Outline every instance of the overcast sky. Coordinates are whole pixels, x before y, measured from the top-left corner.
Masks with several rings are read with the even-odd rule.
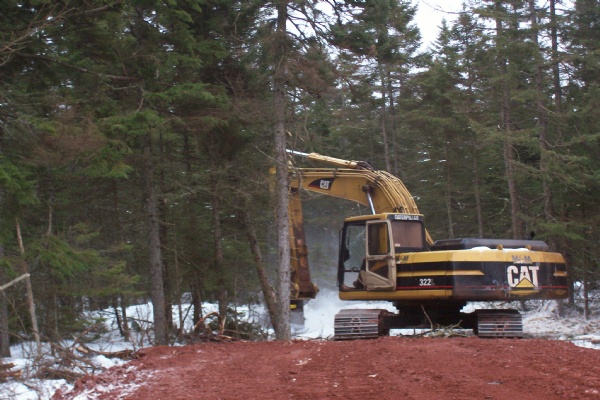
[[[417,5],[418,10],[415,21],[421,32],[425,49],[436,39],[439,33],[439,27],[443,18],[450,22],[456,18],[456,13],[462,9],[462,4],[463,0],[414,0],[413,4]]]

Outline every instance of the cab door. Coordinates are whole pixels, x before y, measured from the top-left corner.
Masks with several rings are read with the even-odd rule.
[[[365,284],[367,290],[396,290],[396,266],[394,246],[392,242],[391,229],[391,225],[390,221],[384,220],[382,221],[367,221],[367,228],[366,253],[366,266],[365,271],[362,271],[364,276],[362,280]]]

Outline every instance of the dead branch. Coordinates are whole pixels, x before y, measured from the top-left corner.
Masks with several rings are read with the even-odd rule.
[[[16,365],[13,363],[8,363],[6,364],[0,364],[0,371],[4,371],[12,368]]]
[[[49,366],[43,366],[39,369],[38,376],[39,378],[48,379],[65,379],[66,381],[71,383],[76,381],[80,378],[84,376],[85,374],[72,371],[68,369],[59,369],[53,368]]]
[[[442,337],[465,336],[469,336],[463,333],[456,332],[457,329],[462,329],[460,325],[462,321],[460,321],[456,324],[447,326],[440,325],[438,324],[434,324],[425,310],[424,306],[421,306],[422,310],[430,325],[430,332],[423,333],[423,336],[427,335],[429,337]]]
[[[458,331],[459,330],[464,329],[460,326],[460,322],[454,325],[445,326],[437,325],[433,331],[427,337],[454,337],[458,336],[463,337],[470,336],[466,333]]]
[[[118,351],[113,352],[109,352],[94,350],[88,347],[85,344],[81,343],[74,349],[87,356],[91,354],[101,355],[110,358],[118,358],[124,360],[128,360],[133,359],[138,357],[135,351],[131,349],[126,349]]]
[[[73,348],[68,348],[58,345],[60,344],[50,342],[51,347],[60,357],[60,364],[67,366],[79,366],[78,363],[83,364],[88,367],[95,368],[96,366],[89,360],[83,357],[76,355]]]
[[[87,357],[93,354],[100,355],[104,356],[108,358],[117,358],[125,360],[128,359],[136,358],[135,354],[135,350],[129,349],[113,352],[106,352],[92,349],[85,345],[82,341],[83,337],[87,334],[101,327],[101,324],[95,324],[90,327],[76,337],[74,338],[74,342],[72,348]]]
[[[198,340],[202,338],[205,340],[220,341],[224,340],[231,341],[235,339],[231,337],[224,335],[225,321],[219,313],[215,312],[211,312],[199,320],[195,325],[190,336],[191,340]],[[219,325],[219,332],[215,335],[208,326],[207,319],[211,317],[217,317]]]
[[[7,363],[5,364],[0,364],[0,382],[5,382],[10,378],[16,378],[20,377],[22,372],[21,370],[11,371],[10,370],[16,365],[13,363]]]

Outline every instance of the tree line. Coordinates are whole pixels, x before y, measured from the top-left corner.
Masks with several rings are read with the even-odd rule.
[[[583,312],[590,315],[589,302],[599,280],[599,188],[598,125],[600,95],[600,8],[595,0],[558,1],[512,0],[469,1],[451,22],[443,22],[435,44],[423,51],[420,32],[414,21],[418,3],[407,0],[273,0],[135,0],[3,0],[0,27],[0,285],[30,272],[41,334],[52,341],[86,329],[85,310],[111,307],[119,318],[124,335],[129,328],[126,307],[139,299],[152,299],[156,342],[164,344],[182,328],[170,310],[188,293],[194,322],[200,319],[202,302],[217,302],[224,316],[230,304],[266,303],[279,339],[289,338],[289,267],[286,250],[286,148],[366,161],[401,178],[414,195],[434,238],[470,237],[526,237],[532,232],[567,257],[573,290],[569,303],[575,305],[575,290],[583,290]],[[18,285],[3,291],[0,300],[0,351],[7,356],[9,343],[30,333],[24,290]],[[351,213],[339,207],[339,220]],[[276,167],[275,186],[268,169]]]

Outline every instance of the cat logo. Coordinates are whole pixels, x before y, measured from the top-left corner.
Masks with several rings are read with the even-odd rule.
[[[539,285],[538,280],[538,276],[539,266],[527,265],[515,266],[517,265],[510,265],[507,269],[507,279],[508,283],[511,288],[517,288],[528,289],[537,288]]]
[[[312,182],[308,185],[309,187],[316,188],[324,190],[330,190],[332,184],[334,180],[334,178],[328,178],[326,179],[319,179]]]

